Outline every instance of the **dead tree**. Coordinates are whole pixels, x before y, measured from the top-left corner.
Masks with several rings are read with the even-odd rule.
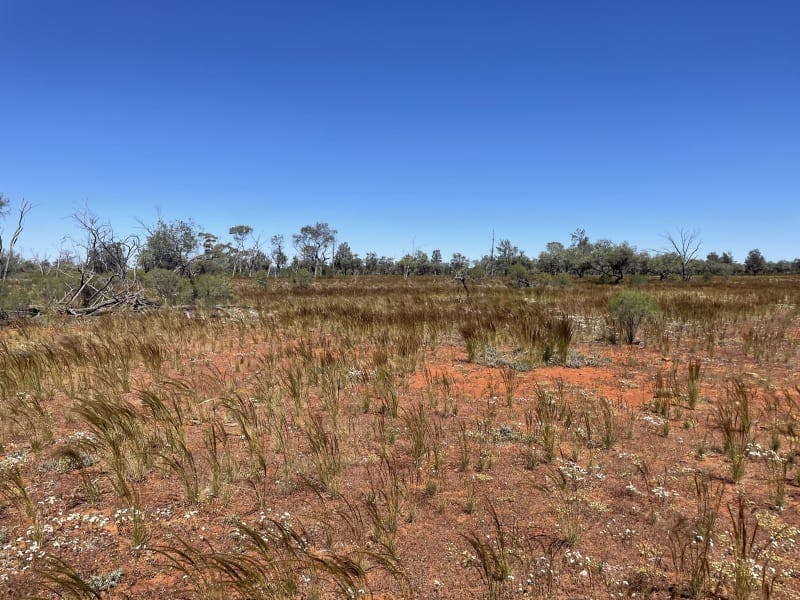
[[[62,302],[65,308],[71,308],[79,298],[82,307],[90,308],[102,305],[114,305],[121,298],[130,296],[136,290],[135,275],[133,281],[128,281],[129,265],[139,249],[139,239],[134,234],[119,238],[109,224],[103,223],[88,209],[72,214],[73,219],[83,233],[84,238],[74,243],[80,250],[76,264],[80,277],[77,285],[66,294]],[[116,282],[127,282],[121,288]]]
[[[0,276],[0,280],[5,281],[7,277],[11,261],[13,257],[14,249],[23,230],[24,220],[26,216],[32,208],[32,204],[23,199],[19,206],[17,224],[16,228],[9,239],[8,246],[4,249],[4,239],[0,231],[0,256],[2,256],[5,249],[5,259]],[[2,214],[4,208],[8,205],[8,201],[0,195],[0,214]]]
[[[675,235],[668,233],[664,235],[665,239],[669,242],[672,248],[678,256],[680,262],[682,279],[686,281],[691,277],[688,266],[690,262],[696,258],[702,244],[697,231],[680,228]]]

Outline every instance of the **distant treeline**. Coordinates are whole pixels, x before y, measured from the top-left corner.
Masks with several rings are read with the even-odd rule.
[[[190,280],[203,275],[262,277],[313,277],[343,275],[455,276],[477,278],[499,276],[512,277],[521,285],[528,284],[533,276],[542,279],[592,276],[610,283],[619,283],[630,275],[689,279],[694,276],[800,272],[800,258],[768,262],[758,249],[751,250],[743,262],[737,262],[729,252],[701,254],[701,240],[695,231],[682,230],[665,235],[665,249],[661,251],[642,251],[626,242],[617,243],[606,239],[591,240],[582,228],[571,233],[569,245],[551,241],[536,255],[529,255],[508,239],[491,240],[487,245],[487,253],[479,258],[470,258],[458,252],[446,258],[438,248],[429,254],[421,250],[396,258],[368,251],[362,255],[355,253],[328,223],[320,222],[303,227],[288,240],[282,235],[273,235],[267,239],[256,234],[250,225],[231,226],[225,237],[203,230],[190,220],[159,221],[149,226],[142,225],[144,234],[122,236],[87,210],[72,215],[80,234],[55,257],[21,256],[13,249],[24,229],[24,219],[31,207],[24,201],[10,220],[16,227],[6,244],[0,227],[0,274],[3,280],[20,273],[80,273],[79,285],[92,281],[95,289],[102,273],[107,281],[136,278],[136,274],[169,271]],[[0,216],[10,218],[10,203],[0,195]]]

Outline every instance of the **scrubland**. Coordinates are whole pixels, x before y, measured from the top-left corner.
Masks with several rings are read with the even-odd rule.
[[[499,281],[463,284],[446,279],[373,277],[317,280],[309,285],[238,283],[236,307],[201,310],[170,309],[95,317],[50,316],[16,322],[0,330],[0,589],[6,597],[77,598],[791,598],[800,597],[800,372],[798,368],[800,277],[760,277],[638,283],[637,289],[658,304],[628,344],[608,305],[623,287],[584,282],[519,289]]]

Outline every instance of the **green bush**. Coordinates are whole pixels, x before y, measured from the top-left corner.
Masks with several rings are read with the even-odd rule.
[[[633,344],[636,338],[637,331],[643,322],[657,313],[659,308],[655,300],[650,296],[638,291],[625,291],[620,293],[612,299],[609,305],[609,309],[623,331],[627,344]]]
[[[152,288],[161,299],[169,303],[183,303],[188,302],[191,298],[192,294],[191,283],[174,271],[170,270],[157,268],[149,271],[141,278],[147,287]]]
[[[214,305],[228,302],[233,296],[233,291],[229,277],[225,275],[209,274],[205,274],[197,277],[194,281],[194,297],[198,303],[206,305]]]
[[[76,289],[80,281],[80,274],[75,270],[65,270],[62,272],[54,271],[46,275],[36,275],[34,280],[42,300],[46,304],[55,303],[61,301],[71,289]]]
[[[4,310],[15,310],[23,308],[33,303],[33,298],[30,290],[30,286],[25,285],[21,285],[17,282],[5,281],[7,282],[0,282],[0,311]]]
[[[566,287],[572,285],[573,281],[573,277],[569,273],[563,272],[559,272],[553,277],[552,284],[559,287]]]
[[[527,287],[530,285],[529,280],[530,274],[528,269],[522,264],[517,263],[510,266],[508,270],[508,274],[512,279],[514,285],[518,287]]]
[[[647,276],[643,274],[632,274],[629,279],[629,283],[631,287],[641,287],[647,284],[648,280]]]
[[[300,268],[292,271],[292,281],[296,287],[306,287],[310,285],[313,280],[313,274],[308,270],[304,268]]]

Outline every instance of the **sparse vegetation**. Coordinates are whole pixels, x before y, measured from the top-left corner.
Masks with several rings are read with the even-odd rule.
[[[600,285],[586,277],[564,286],[520,287],[473,279],[468,297],[446,278],[325,279],[320,261],[318,277],[302,287],[282,278],[265,286],[245,276],[231,280],[232,306],[179,307],[78,319],[45,314],[0,330],[0,588],[28,596],[126,597],[402,597],[477,598],[589,596],[782,597],[798,593],[796,571],[798,448],[797,314],[800,280],[792,277],[637,282],[635,293]],[[619,347],[606,342],[610,304],[618,327],[631,308],[641,317],[632,334],[653,344]],[[248,273],[245,247],[236,272]]]

